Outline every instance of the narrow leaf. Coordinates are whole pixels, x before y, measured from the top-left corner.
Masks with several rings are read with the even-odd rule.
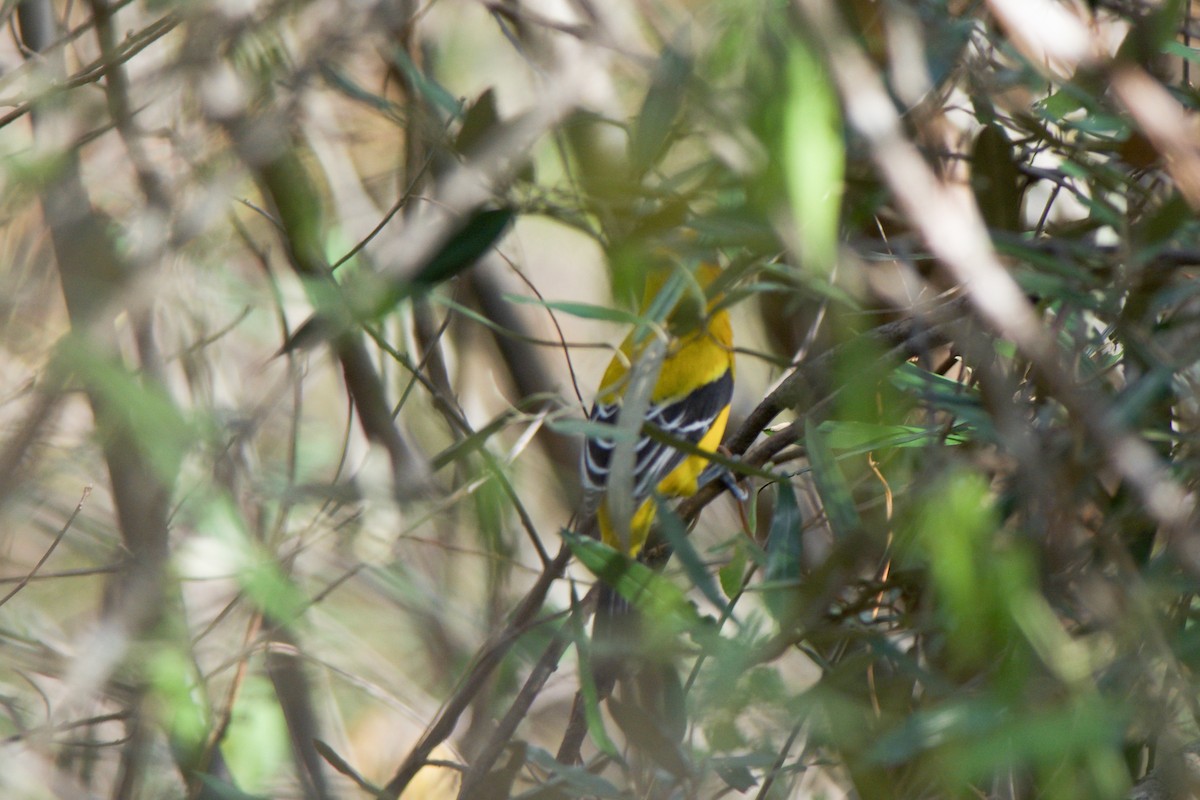
[[[691,72],[691,62],[684,54],[672,47],[667,47],[663,52],[656,66],[650,86],[632,130],[629,148],[631,165],[639,176],[651,168],[666,150],[686,92],[687,83]]]
[[[472,265],[501,239],[514,219],[516,214],[511,208],[481,210],[470,216],[416,274],[412,283],[425,287],[431,287],[445,281]]]
[[[671,509],[661,509],[658,515],[660,530],[671,546],[675,555],[692,585],[699,589],[706,599],[723,612],[727,610],[727,605],[715,580],[697,551],[693,546],[681,519]]]
[[[610,586],[619,594],[656,621],[663,621],[673,616],[688,627],[700,624],[699,614],[680,588],[647,566],[632,559],[598,540],[580,536],[564,528],[562,535],[575,556],[587,569]]]
[[[679,778],[686,777],[691,773],[691,769],[680,747],[660,726],[660,721],[634,703],[624,703],[614,697],[609,699],[608,706],[614,720],[621,729],[630,743],[673,775]]]
[[[782,144],[786,183],[803,264],[820,275],[830,274],[836,262],[839,236],[839,221],[845,161],[842,125],[835,93],[820,61],[805,42],[796,38],[788,54],[787,85],[788,96],[784,112]]]
[[[592,657],[591,640],[584,629],[584,616],[572,589],[571,602],[570,630],[580,662],[579,672],[580,690],[588,732],[592,740],[602,752],[619,762],[620,758],[619,752],[607,734],[599,707],[599,694],[596,684]]]
[[[547,751],[536,747],[529,747],[527,757],[529,762],[558,780],[569,788],[576,791],[579,796],[593,796],[603,798],[619,798],[625,796],[611,782],[580,767],[566,765],[559,762]]]
[[[805,434],[806,449],[812,468],[813,478],[831,528],[836,538],[846,538],[861,528],[861,521],[848,484],[833,453],[818,426],[807,420]]]
[[[644,318],[628,311],[592,304],[569,301],[549,301],[538,298],[506,293],[503,298],[511,302],[533,305],[538,305],[551,310],[558,311],[583,319],[613,322],[624,324],[640,324],[645,322]]]
[[[795,605],[798,594],[797,588],[801,577],[803,517],[791,482],[777,482],[776,487],[776,504],[767,537],[764,600],[770,613],[785,626],[795,619],[797,612]]]

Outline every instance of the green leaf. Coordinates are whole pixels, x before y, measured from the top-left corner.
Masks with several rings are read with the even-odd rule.
[[[615,721],[631,744],[677,778],[685,778],[692,772],[691,768],[681,747],[661,727],[660,719],[649,714],[636,703],[625,703],[613,696],[608,703],[608,707]]]
[[[572,417],[559,419],[555,418],[548,419],[546,423],[549,428],[557,433],[570,436],[580,436],[590,438],[603,438],[615,441],[629,441],[638,439],[638,435],[634,432],[621,429],[617,425]]]
[[[1136,245],[1133,252],[1139,262],[1144,263],[1150,259],[1160,246],[1166,244],[1186,225],[1194,219],[1191,208],[1179,193],[1175,192],[1165,202],[1137,224],[1132,234]]]
[[[933,586],[939,601],[939,607],[948,619],[950,640],[957,654],[967,663],[990,658],[989,649],[1002,635],[1005,627],[1002,595],[1018,590],[1017,586],[1004,587],[1002,592],[996,587],[1003,574],[1003,562],[989,547],[991,534],[997,524],[987,483],[983,477],[968,470],[948,474],[936,485],[929,487],[929,493],[913,526],[926,554]]]
[[[463,120],[454,144],[455,150],[462,154],[466,154],[477,148],[497,127],[499,120],[493,89],[489,86],[463,114]]]
[[[1051,94],[1035,104],[1035,109],[1050,121],[1061,122],[1063,118],[1083,107],[1081,100],[1074,92],[1063,89]]]
[[[840,467],[819,427],[806,419],[805,434],[806,451],[812,468],[813,479],[827,518],[836,538],[845,539],[861,529],[861,521],[848,484]]]
[[[1166,41],[1162,48],[1162,53],[1185,59],[1194,63],[1200,63],[1200,49],[1187,46],[1180,42],[1173,40]]]
[[[550,775],[552,780],[556,780],[575,792],[576,796],[593,796],[603,798],[621,798],[626,795],[606,779],[581,767],[565,765],[557,761],[548,751],[530,746],[527,752],[528,761]]]
[[[201,429],[185,416],[163,388],[127,371],[124,367],[99,355],[89,341],[72,332],[57,347],[55,367],[72,372],[81,380],[97,403],[98,435],[117,438],[125,445],[136,448],[164,484],[173,485],[185,456],[199,435]]]
[[[1183,16],[1184,0],[1166,0],[1154,7],[1152,11],[1135,17],[1133,26],[1126,35],[1117,53],[1117,61],[1130,61],[1146,67],[1159,54],[1163,52],[1167,42],[1174,40]]]
[[[413,283],[423,288],[431,287],[445,281],[471,266],[500,240],[516,216],[512,208],[479,210],[463,222],[444,244],[415,275]]]
[[[994,730],[1000,726],[1006,714],[1004,709],[986,701],[951,702],[938,708],[917,711],[906,718],[900,726],[879,739],[869,751],[869,760],[877,764],[895,766],[905,763],[921,752],[942,745],[981,735]]]
[[[661,55],[654,71],[651,82],[639,113],[633,124],[629,145],[630,163],[637,176],[641,176],[655,164],[666,150],[672,135],[676,119],[682,106],[691,72],[691,60],[674,47],[667,47]]]
[[[184,754],[187,762],[192,763],[202,751],[209,733],[207,702],[194,663],[187,652],[178,647],[164,646],[153,651],[146,663],[146,672],[173,749],[178,753]]]
[[[416,66],[401,47],[393,47],[391,53],[393,62],[397,68],[405,77],[409,84],[431,104],[452,117],[458,117],[462,112],[462,105],[452,94]]]
[[[595,672],[592,656],[591,640],[584,628],[584,614],[579,605],[574,590],[571,592],[571,614],[568,623],[580,662],[579,672],[580,690],[589,736],[600,750],[616,761],[621,762],[619,751],[608,736],[599,706],[600,699],[595,680]]]
[[[630,324],[644,323],[646,318],[631,312],[599,305],[569,301],[551,301],[538,298],[506,293],[502,296],[510,302],[532,305],[536,305],[584,319]]]
[[[839,221],[845,164],[845,154],[842,125],[836,95],[820,60],[802,39],[793,40],[788,56],[787,81],[788,94],[783,119],[783,157],[786,184],[800,246],[800,255],[804,266],[820,275],[828,276],[836,263],[839,238]]]
[[[251,672],[239,692],[227,733],[221,744],[221,752],[237,784],[252,792],[267,792],[267,796],[273,796],[270,790],[275,786],[274,782],[289,760],[290,746],[286,723],[272,684],[264,677]]]
[[[749,768],[742,764],[732,765],[718,763],[713,767],[719,777],[731,788],[740,793],[744,793],[758,784]]]
[[[956,422],[966,423],[977,436],[992,442],[996,439],[991,417],[983,406],[978,389],[923,369],[915,364],[907,362],[896,367],[889,376],[893,386],[904,392],[909,393],[916,399],[952,415]]]
[[[729,562],[718,570],[718,576],[721,588],[727,598],[731,600],[738,596],[742,589],[745,578],[748,557],[743,537],[739,536],[735,542],[733,556]]]
[[[514,409],[509,409],[502,412],[492,421],[469,436],[457,441],[436,455],[430,462],[432,470],[436,472],[447,465],[461,460],[485,446],[490,439],[499,431],[512,422],[518,415]]]
[[[580,536],[564,528],[561,533],[576,558],[591,572],[651,619],[661,623],[673,619],[686,628],[703,624],[699,614],[680,588],[647,566],[628,557],[598,540]]]
[[[941,426],[933,429],[907,425],[890,425],[849,420],[830,420],[820,424],[820,431],[831,449],[845,451],[842,456],[873,452],[895,448],[923,447],[934,441],[956,446],[969,440],[962,432],[951,431],[948,435]]]
[[[802,554],[803,517],[791,482],[776,482],[776,503],[767,538],[764,601],[772,615],[785,626],[790,625],[797,615],[798,590],[802,569]]]
[[[706,599],[723,612],[727,611],[727,604],[705,563],[694,547],[682,521],[670,508],[661,507],[657,516],[660,531],[671,546],[675,557],[679,562],[692,585],[699,589]]]

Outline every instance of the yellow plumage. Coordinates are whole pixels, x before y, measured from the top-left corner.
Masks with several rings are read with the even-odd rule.
[[[685,294],[666,317],[664,327],[669,334],[660,368],[650,396],[645,421],[673,437],[689,441],[703,451],[716,452],[728,421],[734,370],[731,322],[727,311],[718,305],[721,296],[709,297],[703,304],[695,303]],[[686,453],[659,442],[642,432],[635,447],[633,513],[627,538],[615,529],[606,495],[609,484],[609,464],[616,442],[594,434],[585,448],[582,470],[588,506],[596,511],[601,537],[608,544],[636,556],[645,542],[656,512],[653,493],[666,497],[685,497],[697,493],[699,476],[710,463],[707,458]],[[631,333],[611,362],[602,379],[590,417],[595,423],[616,424],[629,381],[631,367],[644,355],[649,340]],[[708,265],[697,268],[695,279],[701,289],[708,289],[721,271]],[[649,282],[643,306],[643,314],[655,300],[665,281],[656,278]]]

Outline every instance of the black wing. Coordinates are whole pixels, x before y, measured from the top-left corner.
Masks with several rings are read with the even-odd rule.
[[[645,421],[671,436],[696,444],[703,438],[732,397],[733,379],[731,372],[727,371],[720,378],[698,388],[684,398],[667,405],[650,405]],[[658,483],[681,463],[689,454],[643,435],[635,447],[634,499],[646,498]],[[599,493],[607,484],[610,460],[616,444],[614,439],[596,436],[587,440],[582,459],[582,475],[585,493]],[[589,416],[590,421],[615,426],[621,407],[620,402],[595,404]]]

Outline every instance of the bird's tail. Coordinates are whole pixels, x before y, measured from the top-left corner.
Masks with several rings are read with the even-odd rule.
[[[601,583],[593,625],[592,646],[592,658],[593,676],[599,697],[604,698],[611,694],[616,681],[628,669],[640,647],[641,623],[639,613],[628,600],[606,583]]]

